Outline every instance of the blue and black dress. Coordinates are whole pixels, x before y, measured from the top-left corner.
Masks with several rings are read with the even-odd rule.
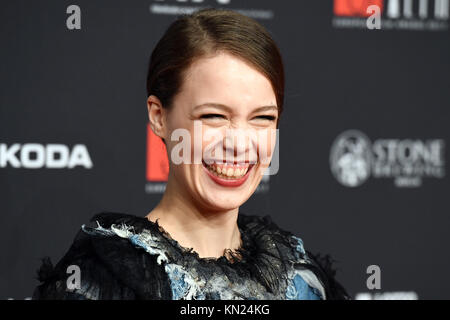
[[[292,299],[350,299],[344,288],[335,280],[329,257],[315,256],[304,249],[302,240],[291,233],[281,229],[267,216],[262,217],[239,213],[237,222],[241,234],[242,244],[240,248],[234,251],[228,250],[220,258],[200,258],[194,250],[183,247],[158,224],[143,217],[120,213],[103,212],[94,216],[88,224],[83,225],[64,257],[54,267],[48,257],[44,258],[38,272],[38,279],[42,282],[33,292],[33,299],[109,299],[218,299],[222,300],[235,299],[277,300]],[[70,278],[74,265],[80,274],[78,281]]]

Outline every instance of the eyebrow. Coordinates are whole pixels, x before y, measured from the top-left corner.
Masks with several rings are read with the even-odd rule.
[[[214,107],[230,112],[232,111],[232,108],[226,105],[225,105],[218,103],[204,103],[194,107],[193,111],[195,111],[200,108],[209,106]],[[274,105],[270,105],[268,106],[264,106],[256,108],[253,112],[259,112],[269,110],[278,110],[278,107]]]

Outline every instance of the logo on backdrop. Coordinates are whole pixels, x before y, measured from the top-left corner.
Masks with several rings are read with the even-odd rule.
[[[149,124],[147,124],[147,141],[146,148],[147,146],[146,155],[146,178],[147,182],[145,188],[146,193],[164,193],[165,190],[169,172],[169,163],[166,148],[164,143],[158,136],[153,133]]]
[[[359,187],[371,177],[376,178],[392,178],[396,187],[421,187],[424,178],[432,178],[441,179],[445,177],[445,166],[444,151],[445,143],[443,139],[429,139],[425,140],[415,139],[377,139],[372,142],[365,134],[357,130],[349,130],[340,134],[332,144],[330,155],[330,165],[333,175],[340,184],[347,187]]]
[[[449,29],[448,23],[450,10],[449,5],[450,0],[334,0],[333,12],[334,10],[333,25],[336,28],[355,28],[364,29],[368,28],[367,21],[368,17],[375,14],[373,8],[379,8],[381,15],[381,24],[380,28],[386,30],[398,29],[403,30],[415,30],[440,31]]]
[[[73,145],[73,148],[63,144],[48,144],[28,143],[22,144],[16,143],[9,145],[0,142],[0,168],[5,168],[9,167],[14,168],[37,169],[43,168],[52,169],[63,169],[61,168],[71,169],[77,167],[83,167],[87,169],[91,169],[93,164],[86,145],[80,144]]]
[[[372,155],[370,150],[371,146],[370,140],[361,132],[355,130],[351,130],[343,133],[338,137],[332,147],[330,160],[331,164],[331,168],[337,180],[343,185],[350,187],[358,186],[367,180],[370,174],[370,168],[372,161]]]
[[[198,10],[208,7],[224,7],[241,13],[252,18],[269,20],[274,18],[274,12],[271,10],[259,8],[239,8],[231,7],[231,0],[154,0],[150,5],[149,9],[152,14],[161,15],[173,15],[190,14]]]
[[[157,194],[164,193],[169,175],[169,163],[166,146],[162,141],[161,138],[154,134],[149,124],[147,124],[146,165],[146,178],[147,182],[145,186],[145,192],[149,194]],[[255,193],[265,193],[269,191],[269,175],[263,175],[261,181],[256,190]]]

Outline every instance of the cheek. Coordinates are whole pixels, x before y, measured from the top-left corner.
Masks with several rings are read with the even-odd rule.
[[[222,140],[225,135],[224,129],[215,128],[211,128],[207,126],[203,125],[202,129],[201,142],[197,144],[196,149],[200,153],[202,158],[210,159],[212,158],[221,159],[224,157],[223,150],[223,140]]]
[[[271,129],[260,130],[258,133],[258,151],[259,159],[262,165],[269,165],[271,160],[274,155],[275,148],[277,141],[278,133],[278,129],[270,128]]]
[[[181,167],[184,165],[187,169],[186,165],[193,164],[195,160],[194,158],[194,154],[199,143],[195,143],[196,136],[196,132],[195,127],[191,122],[187,120],[183,120],[182,118],[187,118],[181,116],[173,115],[170,121],[167,122],[168,134],[167,140],[169,140],[166,144],[170,145],[170,150],[168,149],[169,162],[173,163],[174,167]],[[181,158],[182,164],[177,164],[180,160]],[[174,141],[170,140],[172,136]]]

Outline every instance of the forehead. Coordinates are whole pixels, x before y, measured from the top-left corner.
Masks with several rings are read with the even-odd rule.
[[[237,107],[256,107],[262,105],[276,105],[276,98],[270,81],[260,72],[255,68],[243,60],[228,53],[221,53],[213,56],[201,58],[195,61],[188,69],[180,92],[178,98],[188,104],[200,104],[206,102],[215,102]]]

